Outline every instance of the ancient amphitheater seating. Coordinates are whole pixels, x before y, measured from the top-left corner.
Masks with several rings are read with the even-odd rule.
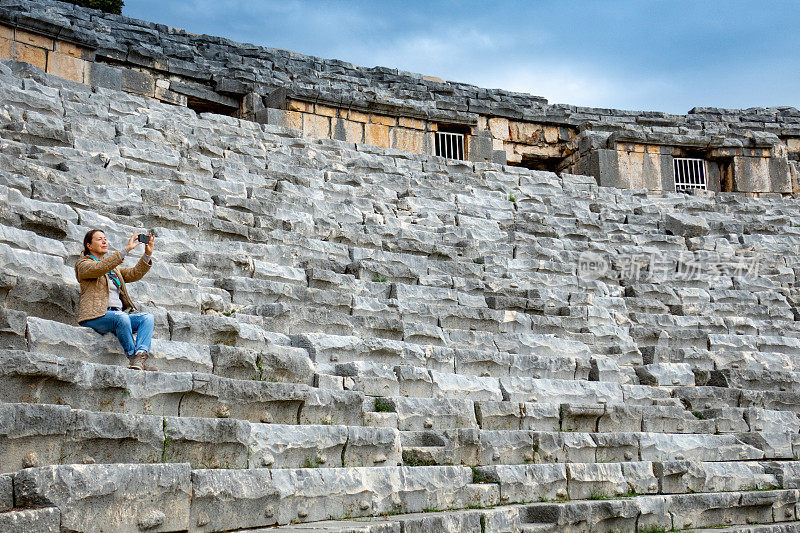
[[[239,531],[277,526],[283,532],[483,532],[727,530],[761,532],[797,531],[800,523],[800,336],[797,279],[800,268],[800,207],[794,198],[718,195],[709,197],[599,188],[590,177],[453,161],[343,142],[306,139],[295,131],[190,110],[60,80],[7,61],[0,68],[0,531]],[[101,226],[115,247],[135,231],[157,228],[156,263],[144,282],[130,286],[136,300],[156,316],[156,373],[128,370],[115,338],[75,325],[78,289],[73,270],[84,232]],[[699,257],[734,268],[757,258],[758,272],[687,277],[669,275]],[[631,280],[622,275],[631,254],[653,254],[667,265],[660,276]],[[592,279],[579,276],[578,265],[588,251],[609,259],[609,270]]]

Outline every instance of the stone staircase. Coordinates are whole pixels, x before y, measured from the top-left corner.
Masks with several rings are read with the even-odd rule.
[[[23,63],[0,64],[0,531],[205,531],[368,532],[479,531],[483,532],[727,530],[761,532],[800,531],[800,388],[800,292],[800,209],[795,198],[664,195],[596,187],[593,178],[431,158],[356,144],[303,138],[296,131],[211,115],[57,79]],[[132,233],[155,227],[158,235],[153,268],[143,282],[130,286],[134,298],[156,317],[156,373],[128,370],[116,339],[74,325],[79,291],[73,269],[85,231],[103,228],[114,248]],[[587,270],[587,257],[601,260]]]

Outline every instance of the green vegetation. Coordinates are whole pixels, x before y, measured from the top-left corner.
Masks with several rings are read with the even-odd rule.
[[[433,459],[420,457],[418,454],[412,451],[402,451],[403,466],[436,466],[437,464]]]
[[[120,15],[122,14],[122,9],[124,5],[124,0],[63,0],[65,1],[80,6],[100,10],[109,13]]]
[[[303,468],[318,468],[324,463],[317,457],[313,458],[307,457],[304,462],[303,464]]]
[[[373,282],[380,283],[384,283],[388,280],[385,276],[383,276],[377,272],[374,272]]]
[[[514,193],[509,193],[508,199],[510,202],[515,203],[516,201],[516,199]]]
[[[495,481],[488,477],[481,471],[476,467],[472,467],[473,483],[494,483]]]
[[[374,402],[374,406],[375,412],[395,412],[395,407],[391,401],[381,397],[376,397]]]
[[[639,530],[640,533],[670,533],[678,530],[671,528],[667,529],[660,526],[654,525]]]
[[[705,416],[701,413],[697,411],[693,411],[692,413],[696,418],[700,420],[704,420],[705,418]]]

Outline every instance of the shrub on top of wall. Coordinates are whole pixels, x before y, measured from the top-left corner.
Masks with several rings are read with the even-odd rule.
[[[105,12],[121,15],[124,4],[124,0],[64,0],[64,1],[78,5],[82,7],[86,7],[101,10]]]

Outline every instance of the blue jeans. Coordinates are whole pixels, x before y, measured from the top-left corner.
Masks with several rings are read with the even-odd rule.
[[[81,322],[80,326],[89,327],[102,334],[114,332],[119,340],[126,354],[129,358],[139,351],[150,351],[154,325],[154,316],[149,313],[140,313],[130,314],[120,311],[113,311],[109,310],[104,316]],[[137,333],[134,341],[133,332]]]

